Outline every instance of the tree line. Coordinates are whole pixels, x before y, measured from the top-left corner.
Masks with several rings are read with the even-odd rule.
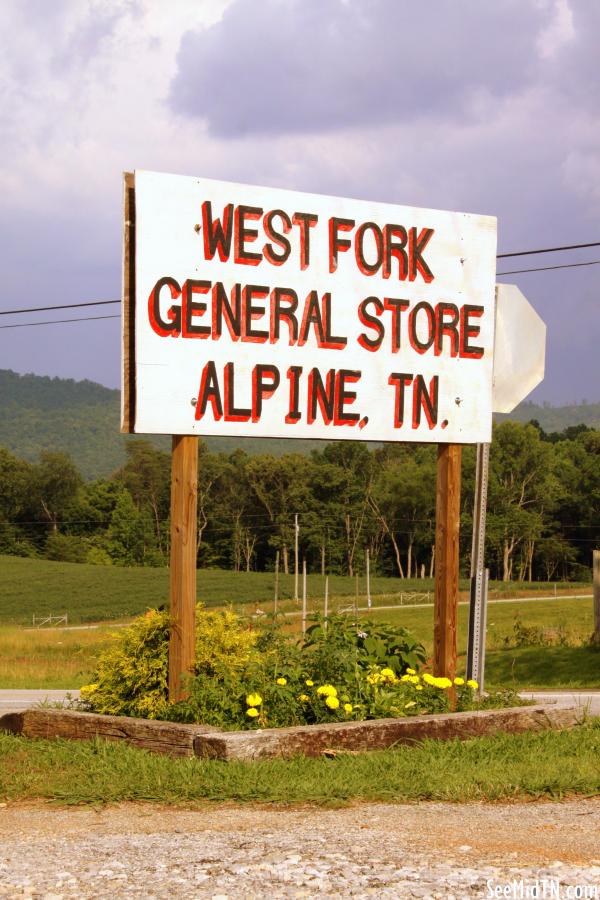
[[[309,572],[348,574],[362,573],[368,548],[373,572],[402,578],[430,576],[434,566],[436,445],[390,444],[373,447],[361,442],[334,442],[307,456],[291,452],[279,457],[266,454],[250,455],[240,449],[228,454],[210,452],[201,440],[199,451],[198,515],[198,566],[261,571],[272,570],[278,552],[282,572],[292,571],[296,514],[299,522],[299,548]],[[141,438],[128,442],[126,463],[109,477],[85,483],[68,454],[44,451],[36,464],[28,463],[0,447],[0,553],[109,565],[167,565],[169,548],[170,456]],[[510,421],[495,426],[490,458],[486,558],[492,577],[504,580],[548,580],[589,578],[592,549],[600,546],[600,431],[581,425],[547,435],[535,421],[525,425]],[[469,566],[475,469],[475,448],[463,447],[461,518],[461,559],[465,573]]]

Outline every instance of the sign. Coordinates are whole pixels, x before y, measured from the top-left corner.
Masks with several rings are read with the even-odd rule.
[[[126,191],[126,219],[136,225],[126,240],[124,335],[123,430],[141,433],[472,443],[491,440],[496,218],[354,200],[194,178],[137,171]]]
[[[545,362],[546,325],[516,285],[498,284],[497,291],[496,323],[494,352],[492,408],[494,412],[509,413],[544,379]]]

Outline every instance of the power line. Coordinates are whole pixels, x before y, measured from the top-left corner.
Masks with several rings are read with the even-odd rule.
[[[497,277],[514,274],[522,273],[535,272],[558,269],[563,269],[576,267],[597,265],[600,264],[600,260],[592,261],[558,265],[554,266],[548,266],[507,271],[505,272],[497,272]]]
[[[519,251],[497,254],[497,258],[503,258],[557,252],[600,246],[600,241],[575,245],[571,245],[523,251]]]
[[[4,310],[0,311],[0,315],[11,315],[16,314],[50,310],[67,309],[81,307],[85,307],[102,305],[117,304],[121,302],[120,300],[110,300],[106,301],[92,301],[70,304],[48,306],[10,310]]]
[[[7,325],[1,325],[0,329],[23,327],[27,327],[74,322],[120,318],[120,315],[110,315],[106,316],[100,316],[86,317],[58,320],[53,320],[45,322],[34,322],[22,323]]]
[[[54,305],[0,311],[0,315],[9,315],[24,314],[41,311],[49,311],[105,305],[121,304],[121,300],[106,300],[104,301],[88,301],[79,303]],[[512,252],[497,254],[497,259],[516,257],[539,254],[559,252],[600,246],[600,241],[579,244]],[[600,264],[600,260],[592,261],[506,271],[497,273],[498,277],[509,275],[568,268],[582,267]],[[9,328],[35,326],[54,324],[62,324],[70,322],[95,320],[112,318],[116,318],[120,316],[97,316],[95,317],[85,317],[61,320],[54,320],[47,322],[39,322],[0,326],[0,328]]]

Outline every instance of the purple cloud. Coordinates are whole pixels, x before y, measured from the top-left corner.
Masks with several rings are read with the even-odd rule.
[[[422,0],[417,4],[403,0],[369,0],[355,3],[342,0],[264,0],[260,3],[237,0],[226,11],[221,21],[205,31],[184,34],[179,53],[177,74],[171,86],[169,101],[176,112],[206,120],[212,133],[225,137],[325,130],[360,124],[398,122],[434,115],[444,118],[458,114],[470,115],[479,93],[501,99],[530,82],[538,64],[535,41],[550,16],[550,9],[516,0],[489,3],[473,0]]]

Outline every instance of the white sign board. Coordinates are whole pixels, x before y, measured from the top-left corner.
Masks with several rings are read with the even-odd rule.
[[[545,367],[546,325],[519,289],[514,285],[498,284],[497,289],[497,300],[494,357],[494,367],[492,407],[494,412],[509,413],[543,380]]]
[[[135,174],[135,227],[133,285],[126,280],[125,297],[134,309],[125,309],[126,341],[123,396],[131,399],[123,430],[150,433],[472,443],[490,441],[493,351],[496,218],[354,200],[142,171]]]

